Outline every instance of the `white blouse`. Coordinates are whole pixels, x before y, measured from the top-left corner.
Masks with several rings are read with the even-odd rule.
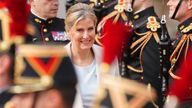
[[[90,65],[86,66],[82,66],[74,65],[78,79],[79,83],[80,91],[83,104],[83,107],[86,108],[90,108],[94,100],[95,95],[96,96],[98,85],[98,80],[99,82],[96,72],[96,63],[95,58],[92,63]]]

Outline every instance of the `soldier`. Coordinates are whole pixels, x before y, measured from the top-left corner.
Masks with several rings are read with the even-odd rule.
[[[29,1],[31,8],[31,9],[29,17],[29,22],[33,25],[34,25],[36,29],[36,33],[33,37],[32,41],[35,42],[43,42],[44,44],[51,41],[62,43],[66,44],[68,41],[68,39],[65,33],[64,28],[64,20],[62,19],[56,18],[57,13],[59,4],[58,0],[29,0]]]
[[[188,59],[187,56],[188,52],[192,45],[192,37],[191,39],[192,31],[192,0],[179,0],[175,1],[173,0],[169,0],[167,4],[168,5],[170,10],[169,11],[169,17],[172,19],[179,21],[178,30],[177,34],[176,39],[173,44],[174,50],[171,55],[170,57],[171,67],[169,71],[169,73],[173,79],[177,80],[182,79],[182,77],[178,75],[174,74],[178,72],[180,69],[182,61],[184,62]],[[189,101],[191,101],[192,99],[192,95],[189,94],[192,92],[191,89],[192,85],[188,86],[188,90],[186,90],[188,95],[185,95],[182,100]],[[184,78],[183,80],[185,80]],[[183,105],[182,107],[184,107]]]
[[[139,81],[147,85],[151,85],[157,92],[158,98],[157,103],[152,101],[152,104],[146,105],[147,108],[152,107],[162,107],[163,103],[163,96],[165,96],[162,91],[165,91],[166,87],[168,84],[168,75],[167,75],[169,67],[169,62],[165,61],[169,58],[169,53],[168,53],[170,45],[170,38],[167,31],[165,23],[166,23],[165,16],[160,20],[154,10],[153,4],[153,0],[129,0],[127,3],[127,0],[118,0],[118,4],[114,6],[114,11],[105,17],[103,19],[99,24],[98,27],[102,27],[107,19],[113,18],[113,23],[123,22],[127,25],[132,23],[133,25],[134,33],[131,37],[129,33],[127,38],[129,38],[128,42],[123,45],[122,49],[126,48],[123,55],[123,59],[120,58],[121,66],[120,68],[121,76],[135,80]],[[105,35],[96,39],[98,40],[106,37]],[[165,83],[166,86],[162,87]]]
[[[177,36],[173,46],[174,46],[174,50],[170,58],[171,64],[171,69],[169,71],[171,76],[176,79],[179,79],[179,77],[175,76],[173,73],[180,67],[180,63],[183,59],[186,60],[186,56],[188,51],[188,48],[192,47],[191,46],[191,36],[190,38],[192,27],[191,23],[192,21],[191,4],[191,0],[180,0],[176,2],[174,2],[171,0],[169,0],[167,4],[170,8],[169,12],[169,16],[171,19],[175,19],[175,20],[179,21],[178,30]]]
[[[162,22],[158,17],[154,10],[153,1],[154,0],[134,0],[132,1],[133,13],[133,17],[132,24],[133,22],[134,33],[127,44],[126,49],[124,55],[121,73],[122,76],[128,78],[135,80],[136,80],[147,85],[151,85],[157,91],[157,95],[158,97],[156,102],[152,101],[151,103],[153,104],[148,104],[144,107],[148,108],[159,107],[161,108],[163,104],[163,96],[165,97],[162,90],[163,89],[162,85],[164,84],[163,81],[167,81],[167,73],[169,66],[169,62],[165,62],[165,60],[167,60],[169,56],[167,51],[169,48],[170,38],[167,32],[165,24],[165,17]]]

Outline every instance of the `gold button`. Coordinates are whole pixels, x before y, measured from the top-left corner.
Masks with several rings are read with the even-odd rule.
[[[47,29],[43,29],[44,32],[47,32]]]
[[[37,18],[35,18],[35,22],[40,23],[42,22]]]
[[[171,61],[172,64],[175,64],[177,61],[176,57],[175,59],[174,57]]]
[[[52,20],[48,21],[48,23],[50,24],[54,21]]]
[[[49,41],[49,38],[47,37],[46,36],[45,41]]]
[[[139,15],[135,15],[134,18],[135,20],[139,18]]]
[[[36,17],[35,20],[36,22],[40,22],[39,21]]]

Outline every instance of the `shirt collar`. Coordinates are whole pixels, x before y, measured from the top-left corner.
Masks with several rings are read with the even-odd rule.
[[[31,9],[31,13],[40,18],[41,19],[46,21],[47,19],[48,18],[44,18],[38,15]]]

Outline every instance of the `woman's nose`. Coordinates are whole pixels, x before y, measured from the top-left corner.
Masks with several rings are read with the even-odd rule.
[[[87,31],[86,30],[83,34],[83,38],[88,38],[89,36],[89,32]]]

